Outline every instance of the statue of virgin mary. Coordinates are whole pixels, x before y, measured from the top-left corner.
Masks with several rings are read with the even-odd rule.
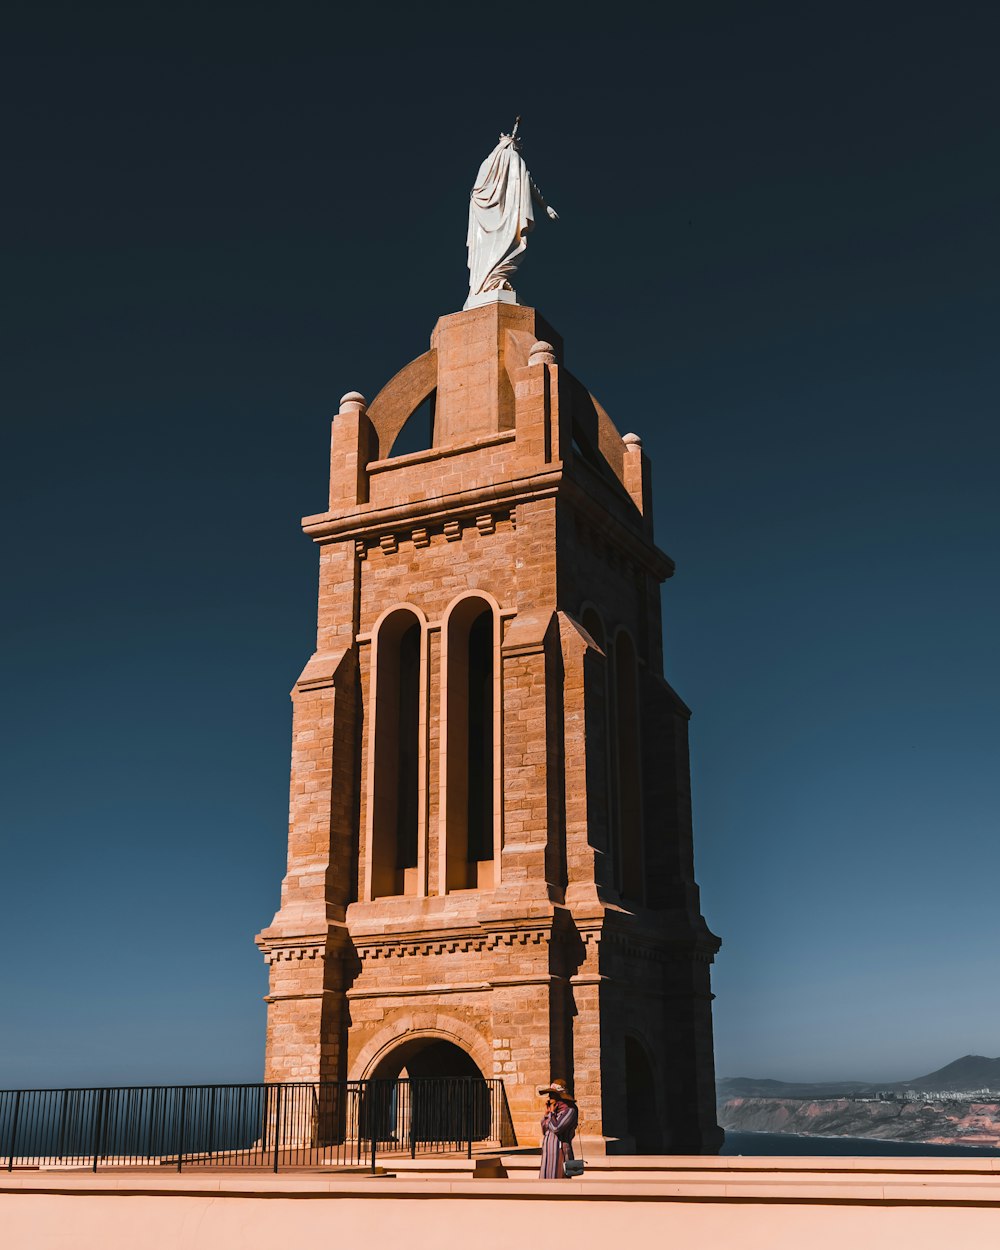
[[[552,220],[558,220],[557,212],[547,204],[531,177],[521,155],[517,134],[519,117],[510,135],[501,134],[498,144],[482,164],[471,193],[467,242],[470,290],[465,309],[496,301],[517,302],[510,280],[518,266],[526,248],[526,235],[534,226],[533,202],[543,209]]]

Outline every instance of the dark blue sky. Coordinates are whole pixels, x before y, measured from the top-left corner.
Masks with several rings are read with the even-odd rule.
[[[274,914],[284,864],[290,687],[312,647],[317,555],[297,519],[325,506],[329,420],[345,390],[374,394],[464,299],[466,197],[479,162],[520,111],[529,166],[562,220],[535,233],[517,287],[565,336],[568,363],[654,457],[657,539],[679,566],[664,595],[668,675],[691,705],[698,873],[708,922],[725,940],[714,974],[719,1074],[904,1079],[971,1051],[1000,1054],[998,981],[998,325],[1000,321],[998,11],[994,4],[672,4],[622,10],[600,28],[577,7],[517,10],[505,32],[465,8],[375,8],[347,25],[336,4],[6,5],[0,47],[4,190],[0,203],[4,572],[0,902],[5,930],[0,1084],[257,1079],[262,1069],[265,973],[251,938]]]

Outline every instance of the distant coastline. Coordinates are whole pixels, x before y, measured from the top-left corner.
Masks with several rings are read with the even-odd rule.
[[[723,1156],[776,1157],[787,1156],[848,1157],[1000,1157],[1000,1148],[980,1146],[954,1146],[871,1138],[728,1130],[721,1153]]]
[[[729,1099],[719,1107],[719,1122],[724,1129],[816,1137],[851,1137],[861,1139],[956,1146],[1000,1147],[1000,1101],[986,1100],[904,1098],[881,1100],[866,1098],[788,1098],[737,1097]]]
[[[1000,1145],[1000,1059],[968,1055],[926,1076],[881,1085],[865,1082],[792,1083],[772,1079],[732,1078],[719,1081],[718,1123],[728,1131],[783,1135],[817,1139],[853,1138],[862,1141],[919,1144],[930,1147],[997,1149]]]

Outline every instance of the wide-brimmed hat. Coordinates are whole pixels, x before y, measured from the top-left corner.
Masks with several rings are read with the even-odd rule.
[[[567,1101],[575,1101],[569,1092],[565,1081],[558,1079],[553,1079],[548,1086],[540,1087],[538,1091],[539,1095],[549,1094],[558,1096],[558,1097]]]

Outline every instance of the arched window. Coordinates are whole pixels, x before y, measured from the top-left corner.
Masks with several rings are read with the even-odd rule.
[[[643,896],[642,807],[637,669],[635,649],[630,636],[621,630],[615,638],[615,691],[617,762],[618,831],[620,870],[620,888],[624,897],[641,903]]]
[[[371,897],[418,894],[420,729],[421,623],[413,612],[401,608],[385,617],[377,632],[375,654],[375,694],[372,779],[369,801],[371,805]]]
[[[493,888],[496,835],[497,761],[496,707],[495,618],[491,605],[474,596],[459,601],[449,614],[447,626],[447,661],[444,736],[445,746],[445,890]]]

